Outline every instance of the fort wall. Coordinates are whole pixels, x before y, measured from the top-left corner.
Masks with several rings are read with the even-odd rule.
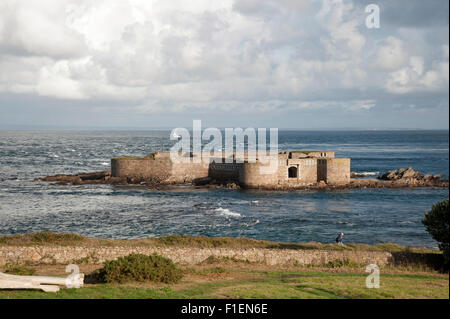
[[[191,182],[196,179],[205,178],[209,176],[209,171],[208,164],[200,163],[196,163],[191,157],[188,163],[173,163],[170,177],[165,181],[172,183],[186,183]]]
[[[239,179],[239,172],[241,169],[243,165],[243,163],[214,163],[209,166],[209,175],[212,179],[221,180],[235,180],[235,181]]]
[[[332,184],[337,185],[346,184],[350,182],[350,158],[334,158],[332,159],[327,159],[326,170],[326,184]]]
[[[286,151],[278,154],[277,159],[271,159],[272,170],[268,170],[270,165],[259,160],[255,162],[249,160],[247,152],[238,158],[244,162],[237,161],[237,155],[232,153],[226,154],[219,158],[202,159],[202,153],[190,153],[184,155],[179,162],[173,162],[170,157],[170,153],[155,153],[145,157],[128,157],[112,158],[111,163],[111,178],[122,178],[172,183],[187,183],[198,179],[209,178],[219,181],[238,181],[243,187],[252,188],[269,188],[307,186],[323,181],[329,184],[342,185],[350,182],[350,158],[334,158],[334,152],[324,151]]]
[[[284,170],[283,179],[280,180],[281,184],[286,184],[309,185],[317,182],[317,158],[300,158],[298,159],[288,159],[286,164],[284,166],[280,166],[280,170]],[[295,168],[296,174],[292,174],[292,176],[289,176],[289,169]]]
[[[242,167],[239,171],[239,183],[243,186],[249,188],[261,188],[272,187],[278,185],[278,169],[275,162],[273,166],[275,168],[275,172],[269,174],[266,170],[270,169],[270,163],[263,163],[258,161],[255,163],[243,163]]]
[[[169,159],[164,157],[160,158],[132,158],[123,157],[119,158],[115,158],[111,159],[111,177],[127,178],[148,179],[158,181],[163,181],[170,177],[172,173],[172,163]]]

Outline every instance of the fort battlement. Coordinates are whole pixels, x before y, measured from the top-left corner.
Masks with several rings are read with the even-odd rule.
[[[262,159],[255,154],[244,153],[240,154],[232,153],[225,153],[219,157],[204,153],[193,153],[183,154],[183,161],[172,161],[169,152],[154,153],[144,157],[120,157],[111,159],[111,177],[116,178],[129,178],[141,180],[149,180],[160,183],[187,183],[202,179],[209,178],[219,181],[233,181],[245,188],[277,188],[281,187],[292,188],[313,185],[321,182],[331,185],[345,185],[350,183],[350,158],[335,158],[334,152],[326,151],[285,151],[279,152],[276,156]]]

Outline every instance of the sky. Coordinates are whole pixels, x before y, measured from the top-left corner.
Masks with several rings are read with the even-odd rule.
[[[127,128],[131,129],[191,127],[194,119],[201,120],[204,127],[270,127],[304,129],[449,129],[449,4],[447,0],[353,0],[133,0],[0,0],[0,129],[31,128],[96,128]],[[380,28],[367,28],[365,7],[375,3],[380,9]]]

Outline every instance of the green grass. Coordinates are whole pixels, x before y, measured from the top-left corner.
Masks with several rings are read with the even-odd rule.
[[[171,299],[200,298],[322,298],[330,299],[365,298],[449,298],[449,285],[448,276],[433,274],[411,274],[407,273],[393,274],[380,274],[380,289],[368,289],[365,285],[366,273],[342,272],[310,271],[289,272],[285,271],[231,271],[230,277],[216,279],[203,282],[191,279],[183,279],[184,283],[180,285],[168,285],[161,287],[143,287],[130,284],[102,284],[75,289],[63,289],[57,293],[46,293],[38,291],[0,290],[0,298],[68,298],[72,299],[83,298],[106,298],[110,299],[125,298],[139,299],[144,298],[167,298]],[[205,270],[205,274],[218,269]]]
[[[0,236],[0,245],[9,246],[35,246],[39,245],[76,246],[127,246],[177,247],[204,248],[257,248],[280,249],[309,250],[315,249],[324,250],[376,251],[402,252],[411,253],[424,253],[439,254],[439,251],[420,247],[407,247],[389,243],[385,243],[374,245],[358,244],[348,243],[344,246],[334,244],[325,244],[313,242],[307,243],[298,243],[276,242],[246,238],[194,236],[176,235],[167,236],[156,238],[152,238],[128,240],[115,240],[99,238],[90,238],[75,234],[61,234],[49,232],[40,232],[36,233],[29,233],[21,235]]]
[[[36,270],[30,267],[24,266],[26,265],[14,264],[11,264],[7,265],[4,271],[4,273],[8,274],[17,275],[27,276],[34,275],[36,271]]]

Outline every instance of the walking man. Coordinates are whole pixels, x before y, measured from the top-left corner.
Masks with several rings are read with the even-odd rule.
[[[344,233],[341,232],[336,238],[336,243],[339,245],[343,245],[343,241],[342,243],[343,239]]]

